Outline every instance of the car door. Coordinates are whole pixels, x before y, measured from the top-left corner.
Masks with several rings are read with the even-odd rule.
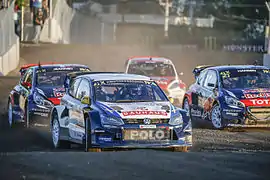
[[[191,91],[191,114],[193,118],[201,118],[202,112],[199,106],[200,102],[202,98],[202,96],[201,98],[202,92],[203,84],[205,80],[207,72],[207,70],[203,70],[205,71],[202,71],[196,80],[196,83],[194,84],[190,87]]]
[[[78,140],[82,140],[84,133],[85,129],[84,128],[85,125],[84,120],[84,108],[88,106],[86,105],[81,103],[82,98],[85,97],[90,97],[90,84],[88,80],[86,79],[82,79],[78,87],[75,98],[74,99],[74,103],[71,108],[70,111],[71,114],[74,121],[76,127],[73,130],[73,138],[77,139]]]
[[[199,104],[199,108],[201,109],[203,113],[202,115],[202,119],[208,119],[211,109],[212,101],[213,103],[214,93],[214,89],[217,88],[217,84],[218,80],[217,72],[214,70],[208,70],[205,80],[203,84],[203,88],[201,90],[201,95],[200,93],[201,99],[201,100]]]
[[[23,79],[21,80],[20,84],[20,88],[18,89],[19,93],[19,106],[22,111],[26,110],[25,109],[26,102],[29,95],[30,95],[33,83],[33,69],[29,69],[25,74]]]

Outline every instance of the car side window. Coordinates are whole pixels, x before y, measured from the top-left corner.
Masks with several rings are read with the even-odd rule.
[[[205,76],[207,71],[205,70],[201,72],[197,79],[197,84],[199,85],[203,85],[203,80],[204,82]]]
[[[76,99],[80,100],[84,97],[86,97],[84,96],[90,97],[90,85],[88,81],[84,79],[83,79],[80,84],[78,88],[78,90],[76,94]]]
[[[81,79],[79,78],[74,80],[73,80],[70,85],[69,92],[70,95],[75,98],[76,97],[76,93],[79,85],[81,81]]]
[[[32,69],[29,69],[25,74],[21,82],[21,83],[26,82],[32,84],[33,77],[33,73]]]
[[[217,83],[217,75],[215,71],[211,70],[207,73],[206,79],[204,83],[204,87],[209,88],[207,89],[212,89],[216,87]]]

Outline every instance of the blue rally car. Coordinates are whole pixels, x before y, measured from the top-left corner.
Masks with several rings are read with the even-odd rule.
[[[52,64],[30,64],[22,66],[20,70],[21,76],[19,83],[16,85],[10,93],[8,100],[8,122],[11,128],[16,122],[23,122],[26,127],[29,127],[29,124],[49,125],[47,118],[50,113],[51,108],[55,105],[58,105],[60,102],[60,98],[64,95],[65,91],[64,82],[65,82],[67,73],[76,72],[87,72],[91,71],[88,67],[84,65],[72,64]],[[36,118],[38,117],[46,117],[44,118]]]
[[[61,100],[60,105],[54,107],[51,116],[51,132],[53,144],[55,148],[64,147],[68,147],[71,142],[82,144],[86,152],[90,150],[97,151],[106,148],[171,148],[175,151],[188,151],[188,147],[192,147],[192,129],[190,119],[186,111],[175,107],[171,103],[159,86],[153,81],[149,77],[138,75],[119,73],[112,73],[89,72],[88,74],[76,76],[71,79],[69,83],[69,88]]]
[[[197,81],[190,86],[189,90],[186,92],[183,103],[183,109],[188,111],[192,120],[195,119],[200,120],[206,123],[205,119],[211,121],[214,128],[218,129],[222,129],[226,127],[270,127],[270,72],[269,68],[263,66],[249,65],[230,65],[226,66],[199,66],[195,68],[193,72]]]

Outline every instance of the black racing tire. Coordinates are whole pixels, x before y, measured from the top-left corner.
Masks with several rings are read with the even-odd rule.
[[[89,116],[86,116],[85,119],[85,136],[84,151],[87,152],[88,152],[91,147],[91,141],[92,143],[91,138],[91,124]]]
[[[89,116],[85,116],[85,135],[84,150],[86,152],[101,152],[101,148],[93,147],[91,141],[92,143],[91,130],[91,120]]]
[[[57,113],[55,112],[53,112],[52,115],[51,132],[52,139],[51,137],[53,147],[56,149],[70,149],[71,145],[71,143],[69,141],[63,140],[60,139],[61,130],[59,122]],[[57,133],[57,138],[56,135],[56,128],[58,132]]]
[[[9,98],[7,108],[7,122],[5,122],[6,126],[6,127],[13,128],[14,128],[15,124],[13,116],[13,107],[11,102]]]
[[[24,120],[24,124],[25,128],[30,128],[30,122],[29,113],[28,106],[28,102],[26,102],[25,105],[25,109]]]
[[[212,124],[212,128],[215,129],[219,130],[223,130],[226,126],[225,120],[223,118],[221,114],[221,109],[219,103],[215,103],[212,108],[211,111],[210,115],[210,119]]]

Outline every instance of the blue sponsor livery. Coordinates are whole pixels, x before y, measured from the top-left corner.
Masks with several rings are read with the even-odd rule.
[[[208,120],[212,122],[213,128],[222,129],[226,127],[269,127],[270,123],[270,72],[269,68],[263,66],[249,65],[231,65],[229,66],[200,66],[195,68],[193,72],[197,81],[190,86],[189,90],[186,92],[183,103],[183,107],[190,115],[192,120],[196,119],[205,122]]]
[[[149,78],[145,76],[121,73],[110,73],[90,72],[87,74],[73,77],[69,84],[67,92],[61,100],[60,104],[54,107],[50,116],[51,122],[51,129],[53,144],[56,148],[67,145],[72,142],[84,145],[86,152],[90,149],[117,148],[171,148],[178,151],[187,151],[192,145],[192,129],[189,116],[185,110],[173,106],[159,86]]]

